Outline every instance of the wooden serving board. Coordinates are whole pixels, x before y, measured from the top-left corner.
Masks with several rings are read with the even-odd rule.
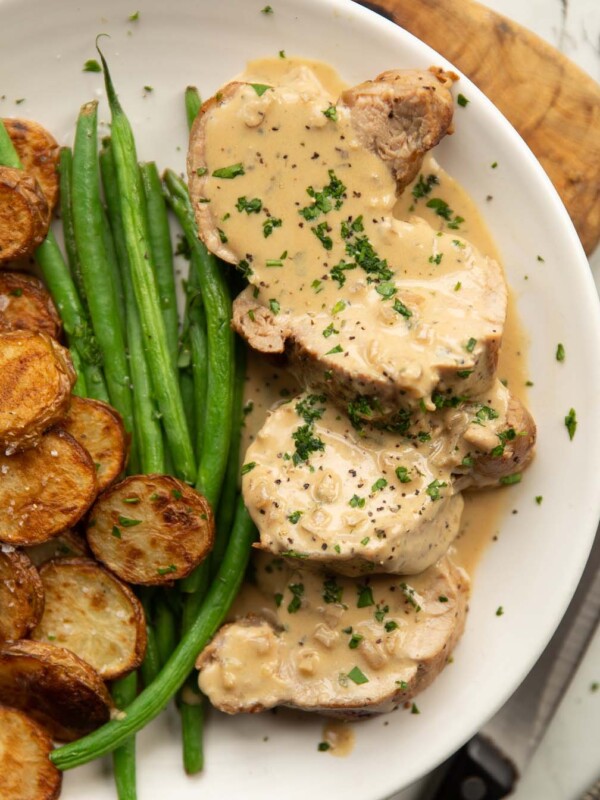
[[[600,85],[555,49],[527,29],[471,0],[376,0],[360,3],[389,18],[428,44],[454,64],[488,96],[519,132],[541,163],[558,191],[570,215],[587,255],[592,252],[600,239]]]

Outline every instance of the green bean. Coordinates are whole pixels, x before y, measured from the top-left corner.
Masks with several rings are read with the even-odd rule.
[[[120,213],[120,203],[113,155],[110,140],[105,140],[100,155],[100,166],[109,218],[124,287],[126,310],[127,335],[130,360],[129,364],[132,378],[135,437],[137,441],[142,471],[146,473],[163,473],[165,469],[165,457],[162,430],[153,400],[153,391],[138,310],[134,294],[131,272]]]
[[[96,337],[103,356],[104,368],[111,404],[121,413],[126,431],[133,431],[133,411],[129,372],[125,349],[124,322],[119,311],[116,286],[107,253],[103,230],[104,223],[100,198],[100,185],[97,161],[97,101],[83,105],[77,121],[73,159],[73,184],[72,188],[73,216],[76,243],[80,259],[88,303]]]
[[[197,461],[200,461],[204,436],[208,375],[208,342],[206,324],[206,315],[202,298],[199,279],[199,267],[197,255],[192,251],[190,259],[189,275],[186,290],[187,297],[186,308],[187,340],[190,351],[191,364],[193,380],[194,414],[194,424]]]
[[[51,760],[61,770],[71,769],[110,752],[123,743],[130,736],[142,728],[162,711],[176,691],[181,687],[194,665],[198,654],[212,637],[223,620],[241,584],[256,530],[240,497],[238,502],[235,521],[226,553],[218,573],[212,583],[208,594],[200,612],[155,681],[140,694],[127,709],[124,719],[113,720],[82,739],[54,750],[50,755]]]
[[[240,466],[240,449],[244,416],[243,407],[243,401],[246,377],[246,346],[244,341],[236,336],[235,357],[234,399],[233,406],[233,430],[225,480],[217,516],[217,532],[214,546],[211,555],[211,564],[214,570],[220,564],[225,550],[227,541],[226,537],[230,530],[235,510],[235,497],[239,490]]]
[[[208,366],[207,399],[202,432],[202,449],[198,469],[196,488],[204,494],[213,507],[217,506],[227,462],[231,437],[233,390],[233,334],[230,327],[231,309],[231,300],[224,272],[198,238],[190,200],[184,182],[171,170],[167,170],[164,176],[167,200],[175,213],[184,232],[192,253],[192,259],[196,259],[198,264],[198,278],[206,311],[208,350]]]
[[[44,280],[51,293],[59,311],[70,348],[77,349],[83,368],[88,396],[93,398],[108,401],[108,395],[101,367],[102,358],[86,313],[83,307],[67,265],[51,230],[45,240],[36,250],[35,257],[41,269]],[[15,168],[23,168],[4,124],[0,118],[0,163]]]
[[[131,736],[113,752],[113,768],[117,793],[119,800],[137,800],[136,783],[135,736]],[[118,709],[124,709],[135,699],[137,692],[137,674],[135,671],[113,682],[111,689],[114,702]]]
[[[195,676],[190,676],[186,682],[182,694],[182,702],[179,708],[182,720],[183,759],[185,772],[189,775],[196,774],[202,770],[204,765],[203,742],[203,736],[205,709],[205,699],[199,690]]]
[[[193,123],[200,110],[202,104],[200,96],[197,88],[193,86],[187,86],[185,93],[185,103],[188,126],[191,129]]]
[[[172,246],[167,210],[162,190],[162,184],[155,162],[140,163],[140,169],[146,202],[149,240],[153,258],[152,259],[157,283],[169,350],[173,364],[177,365],[179,329]]]
[[[154,628],[146,616],[146,621],[147,643],[145,657],[140,667],[140,671],[143,683],[146,688],[152,684],[160,672],[161,664]]]
[[[192,445],[187,428],[180,391],[174,366],[170,359],[164,322],[161,311],[157,284],[152,266],[144,204],[144,193],[138,166],[135,144],[130,124],[119,102],[102,52],[98,49],[104,70],[105,84],[112,116],[112,141],[123,224],[132,280],[143,334],[152,382],[177,474],[185,480],[192,481],[196,472]]]
[[[176,628],[174,614],[164,599],[159,596],[156,603],[156,611],[154,623],[156,639],[161,665],[166,663],[175,649],[176,641]]]
[[[72,394],[83,398],[87,397],[87,387],[81,359],[79,353],[75,347],[70,349],[71,360],[77,375],[77,380],[72,390]]]
[[[189,350],[183,350],[179,352],[182,359],[182,354],[186,353],[186,357],[190,357],[190,362],[189,366],[180,368],[179,374],[180,390],[184,406],[188,428],[193,442],[197,439],[196,430],[196,416],[194,386],[194,381],[193,374],[191,370],[191,355]]]
[[[76,244],[73,219],[72,202],[72,150],[68,147],[62,147],[60,151],[59,171],[60,177],[60,207],[64,241],[68,264],[82,303],[87,306],[82,272]]]

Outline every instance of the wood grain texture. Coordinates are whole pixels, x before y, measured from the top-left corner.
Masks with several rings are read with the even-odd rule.
[[[558,191],[573,221],[586,253],[591,254],[600,239],[600,86],[557,50],[523,27],[471,0],[378,0],[363,4],[383,14],[431,46],[454,64],[488,96],[519,132],[541,163]]]

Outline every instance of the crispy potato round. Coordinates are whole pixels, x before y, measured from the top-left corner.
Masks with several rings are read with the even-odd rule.
[[[6,707],[0,707],[0,796],[4,800],[56,800],[59,796],[62,780],[62,773],[50,762],[49,755],[53,748],[52,741],[45,730],[21,711]]]
[[[69,407],[71,390],[75,383],[76,376],[68,351],[45,334],[28,331],[0,332],[0,435],[0,448],[4,448],[7,454],[35,445],[44,431],[64,417]]]
[[[91,511],[86,533],[89,545],[97,558],[122,579],[134,584],[148,585],[163,584],[186,576],[208,555],[214,540],[214,520],[208,501],[196,491],[177,479],[162,475],[143,475],[130,477],[109,488],[98,500]]]
[[[72,436],[57,428],[43,436],[38,447],[10,456],[0,455],[0,540],[9,544],[32,545],[46,541],[76,523],[85,513],[96,497],[96,478],[94,465],[88,453]]]
[[[35,178],[19,169],[0,165],[0,263],[28,256],[41,244],[47,235],[49,224],[49,212],[48,205],[41,189]]]
[[[33,640],[50,642],[70,650],[93,667],[104,680],[111,680],[130,672],[141,664],[146,650],[146,631],[144,611],[140,602],[129,588],[113,575],[90,559],[60,559],[46,563],[40,572],[45,598],[44,614],[30,636]]]
[[[66,530],[49,540],[36,545],[24,548],[24,551],[34,565],[38,568],[48,561],[60,558],[88,557],[92,555],[83,536],[82,536],[71,530]]]
[[[0,271],[0,330],[29,330],[34,332],[43,333],[55,339],[59,338],[62,326],[59,314],[50,295],[40,280],[33,276],[11,271]]]
[[[58,166],[60,154],[60,148],[53,136],[37,122],[15,118],[5,118],[3,122],[23,165],[24,170],[36,178],[46,198],[51,213],[58,201],[59,185]]]
[[[70,408],[65,418],[61,423],[61,427],[73,436],[90,454],[96,466],[98,491],[102,492],[115,480],[124,469],[127,461],[129,438],[120,415],[114,408],[102,401],[72,397]]]
[[[26,637],[41,619],[44,607],[44,592],[40,575],[30,559],[25,554],[5,545],[0,548],[0,641],[20,639]]]
[[[69,650],[49,644],[27,640],[0,645],[0,702],[21,709],[43,725],[54,739],[61,741],[71,741],[88,733],[108,721],[113,705],[106,687],[94,669]]]

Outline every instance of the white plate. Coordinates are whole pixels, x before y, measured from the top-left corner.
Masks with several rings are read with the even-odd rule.
[[[227,798],[305,800],[306,796],[372,800],[384,797],[428,771],[462,743],[504,702],[528,671],[553,632],[575,588],[591,544],[599,513],[600,419],[600,332],[597,295],[578,239],[551,184],[518,135],[472,84],[461,78],[461,90],[472,102],[456,112],[456,135],[445,140],[436,156],[479,202],[491,193],[495,199],[484,210],[502,254],[530,339],[531,406],[539,428],[538,457],[520,485],[509,490],[511,502],[498,542],[488,549],[478,570],[466,632],[452,666],[419,698],[420,716],[401,711],[356,725],[356,748],[351,756],[341,760],[316,751],[323,725],[319,719],[285,714],[230,718],[212,713],[206,736],[206,772],[191,780],[182,774],[177,718],[166,715],[139,737],[139,798]],[[186,84],[197,84],[206,96],[243,67],[247,59],[280,51],[330,61],[350,83],[362,80],[388,68],[444,64],[444,60],[404,31],[350,3],[337,0],[271,0],[275,14],[260,14],[265,0],[132,0],[130,7],[117,0],[86,3],[75,0],[0,0],[0,115],[25,115],[46,124],[62,143],[71,143],[78,105],[103,93],[101,75],[81,72],[84,60],[95,57],[94,38],[100,31],[112,34],[103,44],[124,106],[135,127],[140,157],[183,170],[186,133],[182,96]],[[67,774],[63,798],[101,800],[115,797],[106,761]],[[574,442],[569,442],[563,417],[574,406],[579,422]],[[557,342],[565,344],[566,362],[559,364],[554,356]],[[128,15],[139,9],[139,21],[127,22]],[[497,606],[504,606],[504,617],[495,616]],[[146,97],[143,85],[155,87]],[[541,507],[533,500],[543,494]]]

